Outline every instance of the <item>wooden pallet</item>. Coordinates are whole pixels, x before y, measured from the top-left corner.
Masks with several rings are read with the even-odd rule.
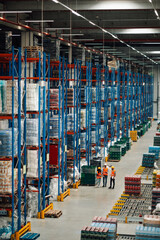
[[[52,218],[58,218],[62,215],[62,211],[58,210],[50,210],[45,213],[45,217]]]
[[[117,159],[108,159],[108,162],[119,162],[121,160]]]

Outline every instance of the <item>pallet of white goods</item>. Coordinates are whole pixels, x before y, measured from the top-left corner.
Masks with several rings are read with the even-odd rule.
[[[2,120],[0,120],[0,130],[3,130],[8,129],[8,120],[4,119]]]
[[[27,149],[27,177],[30,178],[38,178],[38,152],[37,148],[36,150],[31,149]]]
[[[29,83],[27,84],[26,97],[26,107],[27,111],[38,111],[39,109],[39,84]]]
[[[38,119],[36,118],[27,118],[26,121],[26,130],[27,128],[26,135],[26,145],[29,146],[38,146]]]

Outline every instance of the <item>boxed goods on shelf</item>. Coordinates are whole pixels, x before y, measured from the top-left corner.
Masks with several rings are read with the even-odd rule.
[[[160,172],[157,172],[156,177],[156,187],[160,188]]]
[[[94,166],[82,166],[81,177],[81,185],[96,185],[97,181],[96,175],[97,173],[97,168]]]
[[[156,215],[145,215],[144,217],[143,224],[144,226],[148,226],[159,227],[160,225],[160,216]]]
[[[0,180],[0,194],[11,194],[12,192],[12,161],[0,161],[0,177],[1,175]],[[17,169],[14,169],[14,192],[18,191],[17,190],[18,178],[18,173]]]
[[[160,151],[160,147],[158,146],[150,146],[149,149],[149,153],[155,153],[155,159],[158,160],[159,158]]]
[[[59,89],[50,89],[50,106],[51,110],[53,108],[58,108],[59,106]]]
[[[38,178],[38,150],[27,149],[27,177],[30,178]]]
[[[80,143],[81,149],[85,149],[86,147],[86,132],[81,132],[80,139],[81,140]]]
[[[153,153],[146,153],[148,154],[143,154],[142,165],[144,167],[150,167],[150,168],[154,167],[155,158],[155,154]]]
[[[29,146],[38,146],[38,119],[36,118],[26,118],[26,130],[27,128],[26,135],[26,145]]]
[[[5,113],[6,111],[6,92],[7,82],[3,80],[0,80],[0,113]]]
[[[141,239],[145,240],[156,239],[160,239],[160,228],[146,226],[138,225],[136,228],[136,240],[143,240]]]
[[[134,176],[126,176],[125,179],[125,193],[128,194],[139,195],[141,192],[141,176],[136,175]]]
[[[81,109],[81,124],[80,127],[81,125],[81,129],[86,128],[86,109]]]
[[[28,217],[30,221],[30,218],[35,217],[37,217],[38,205],[38,189],[36,187],[32,186],[28,186],[28,190],[30,191],[27,191],[27,219]]]
[[[24,135],[24,119],[21,119],[21,145],[23,145]],[[14,127],[17,128],[17,132],[18,130],[18,119],[15,119],[14,122]]]
[[[0,157],[11,157],[12,155],[12,128],[11,128],[4,130],[0,130]],[[18,132],[16,128],[14,130],[14,155],[17,155],[17,142]]]
[[[67,102],[67,106],[73,106],[74,104],[73,99],[74,101],[74,89],[72,88],[68,88],[67,91],[67,96],[65,96],[65,98]]]
[[[152,212],[156,207],[157,203],[160,203],[160,188],[153,188],[152,193]]]
[[[49,149],[50,154],[49,157],[49,161],[50,165],[58,165],[58,144],[50,144]]]
[[[27,83],[26,96],[26,110],[29,111],[39,111],[39,84],[29,83]]]

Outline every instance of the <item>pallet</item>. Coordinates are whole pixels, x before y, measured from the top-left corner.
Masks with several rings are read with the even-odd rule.
[[[40,237],[40,234],[36,233],[28,233],[24,234],[21,238],[20,236],[20,240],[27,240],[25,239],[29,240],[33,240],[36,239]]]
[[[50,210],[45,213],[45,217],[50,218],[58,218],[62,215],[62,211],[58,210]]]
[[[19,240],[20,240],[21,235],[22,236],[29,231],[31,231],[31,224],[29,221],[26,225],[14,234],[11,235],[11,240],[16,240],[14,239]]]
[[[53,210],[53,203],[49,204],[51,205],[48,205],[45,209],[40,212],[40,215],[38,212],[38,218],[44,219],[45,217],[45,215],[48,211]]]
[[[119,162],[121,160],[117,159],[108,159],[108,162]]]

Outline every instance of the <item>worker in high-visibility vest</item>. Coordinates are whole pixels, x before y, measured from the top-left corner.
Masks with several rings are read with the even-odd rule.
[[[110,188],[114,189],[115,185],[115,181],[116,173],[114,166],[112,166],[111,169],[110,181],[110,185],[109,189],[112,189]]]
[[[102,174],[101,173],[101,167],[98,167],[97,172],[97,187],[100,187]]]
[[[107,164],[104,164],[103,171],[103,187],[106,187],[107,183],[108,173],[108,168]]]

